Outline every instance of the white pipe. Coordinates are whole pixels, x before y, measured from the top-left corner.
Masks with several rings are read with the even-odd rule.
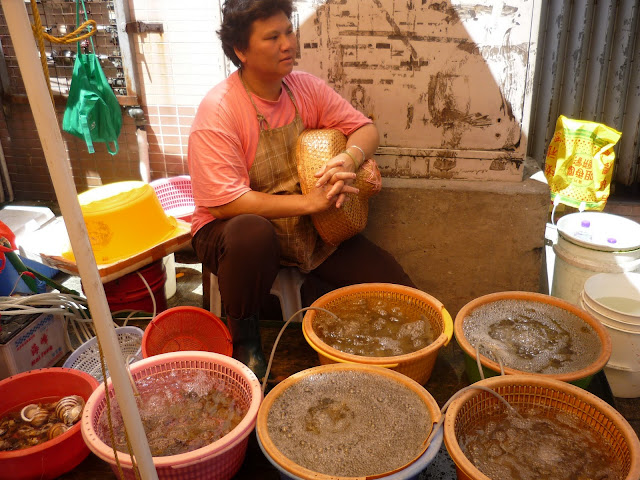
[[[67,153],[64,146],[56,115],[48,90],[26,10],[24,0],[1,0],[3,10],[31,107],[58,201],[62,212],[94,322],[97,336],[101,343],[120,407],[142,478],[152,480],[158,478],[146,438],[116,334],[112,326],[112,319],[79,204]]]
[[[136,135],[138,147],[139,157],[139,166],[141,178],[143,182],[148,183],[150,182],[150,171],[149,158],[147,136],[146,130],[142,127],[143,128],[136,128]]]

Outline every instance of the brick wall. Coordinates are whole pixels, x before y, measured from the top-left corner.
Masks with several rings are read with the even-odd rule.
[[[130,37],[139,84],[137,95],[143,111],[148,144],[149,160],[152,179],[189,173],[186,162],[189,130],[199,102],[211,87],[223,79],[225,68],[223,55],[214,29],[219,22],[219,4],[208,0],[130,0],[131,20],[163,24],[163,34],[135,34]],[[0,115],[0,140],[5,156],[14,194],[16,200],[56,200],[55,194],[30,107],[25,98],[3,98],[4,115]],[[95,154],[89,154],[83,141],[66,133],[62,133],[78,193],[92,187],[123,180],[140,180],[139,156],[135,122],[123,109],[123,125],[119,139],[120,152],[113,156],[108,153],[104,144],[95,144]],[[65,96],[57,95],[56,110],[60,126],[66,103]],[[5,29],[2,39],[4,52],[13,52],[10,37]]]

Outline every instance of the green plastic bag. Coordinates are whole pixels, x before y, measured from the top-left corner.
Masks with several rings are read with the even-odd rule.
[[[122,122],[121,108],[102,69],[94,47],[94,53],[82,54],[78,46],[78,53],[75,60],[70,89],[62,125],[62,130],[85,140],[89,153],[95,153],[93,142],[104,142],[110,155],[115,155],[118,151],[118,138],[121,130]],[[78,9],[78,0],[76,0],[76,9]],[[78,24],[78,12],[76,15]],[[91,43],[93,48],[93,39]]]

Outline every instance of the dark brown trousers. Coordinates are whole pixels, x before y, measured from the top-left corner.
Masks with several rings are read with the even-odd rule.
[[[227,315],[239,319],[258,313],[263,300],[268,294],[280,267],[279,248],[274,228],[269,220],[257,215],[246,214],[227,219],[217,219],[201,228],[192,240],[193,247],[200,261],[212,272],[218,276],[220,293]],[[379,282],[399,284],[416,288],[414,284],[392,255],[370,241],[362,235],[357,235],[339,245],[336,251],[308,275],[304,286],[316,297],[332,289],[355,284]],[[314,282],[314,286],[307,285]]]

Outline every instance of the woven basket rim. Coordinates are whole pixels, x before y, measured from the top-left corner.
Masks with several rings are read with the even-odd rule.
[[[141,360],[131,365],[130,370],[133,377],[138,372],[159,365],[184,361],[192,361],[204,363],[219,363],[237,373],[247,381],[251,394],[251,401],[247,412],[239,424],[230,432],[215,442],[190,452],[170,456],[152,457],[154,466],[158,468],[187,468],[193,464],[207,462],[230,450],[244,440],[254,428],[257,414],[262,398],[262,390],[258,380],[249,368],[240,362],[228,356],[212,352],[198,351],[181,351],[155,355]],[[92,452],[97,456],[111,465],[115,465],[115,459],[113,449],[107,446],[100,438],[94,428],[94,419],[95,411],[105,396],[106,391],[105,384],[110,390],[114,389],[111,377],[106,382],[100,384],[87,401],[81,422],[83,439]],[[118,451],[118,459],[122,466],[128,468],[132,467],[131,455]]]
[[[368,365],[348,363],[333,364],[317,366],[295,373],[276,385],[263,400],[257,415],[256,426],[256,432],[265,450],[273,460],[286,470],[297,476],[304,476],[318,480],[357,479],[362,477],[339,477],[318,473],[296,464],[287,458],[276,446],[268,433],[267,419],[269,412],[275,401],[286,389],[309,376],[329,372],[352,371],[359,371],[388,378],[402,384],[418,395],[424,402],[429,412],[432,422],[432,430],[434,424],[441,419],[441,411],[435,399],[426,389],[414,380],[402,374],[392,370],[372,365]],[[425,445],[425,447],[417,457],[402,468],[412,464],[416,460],[428,449],[429,445]]]
[[[559,374],[543,374],[521,371],[505,366],[503,368],[505,373],[509,375],[525,374],[532,376],[540,376],[567,382],[571,382],[591,376],[602,370],[607,363],[611,355],[612,349],[611,339],[605,328],[592,316],[575,305],[559,298],[539,293],[522,291],[506,291],[488,294],[477,298],[469,302],[460,309],[454,321],[454,335],[458,344],[466,354],[475,359],[476,355],[475,349],[466,338],[463,331],[464,321],[472,311],[482,305],[508,299],[535,301],[552,305],[569,311],[590,325],[598,335],[602,348],[599,356],[588,366],[576,371]],[[483,366],[496,372],[500,372],[500,365],[496,362],[481,354],[480,361]]]
[[[618,429],[625,439],[629,448],[631,461],[629,473],[624,480],[634,480],[640,477],[640,441],[631,426],[623,416],[609,404],[595,395],[579,387],[559,380],[538,375],[521,375],[506,375],[493,377],[482,380],[474,384],[484,386],[494,390],[501,387],[516,386],[530,386],[553,389],[565,395],[570,396],[589,405],[599,412],[605,415]],[[457,467],[473,480],[492,480],[479,470],[463,453],[458,443],[455,433],[455,424],[458,414],[463,406],[472,398],[484,393],[480,390],[470,390],[463,393],[450,404],[445,415],[444,430],[444,443],[449,454]]]
[[[304,315],[302,325],[303,333],[308,340],[321,350],[336,358],[349,362],[373,365],[382,365],[392,363],[397,363],[401,365],[429,355],[438,350],[449,341],[444,328],[438,337],[430,344],[416,351],[396,356],[370,357],[346,353],[332,347],[319,338],[313,328],[313,322],[318,312],[309,309]],[[446,310],[441,302],[434,297],[418,289],[401,285],[386,283],[367,283],[348,286],[333,290],[314,301],[311,306],[318,307],[323,307],[328,303],[345,295],[361,293],[369,293],[384,292],[404,294],[418,299],[432,306],[441,316],[444,324],[446,315],[442,315]]]

